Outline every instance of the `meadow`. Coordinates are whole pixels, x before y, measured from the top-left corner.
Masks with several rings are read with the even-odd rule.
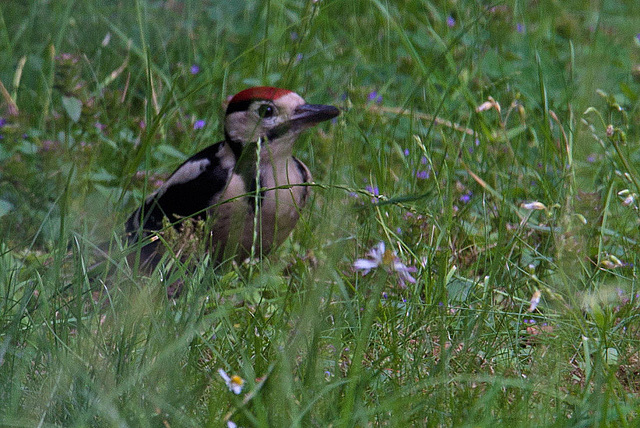
[[[637,280],[640,257],[640,11],[635,1],[350,0],[223,2],[187,0],[3,0],[0,11],[0,426],[328,427],[377,426],[536,427],[637,426],[640,408],[640,288]],[[262,258],[218,265],[205,257],[193,268],[169,257],[153,274],[140,273],[121,255],[124,223],[131,212],[189,156],[223,138],[222,121],[227,97],[256,84],[293,89],[309,102],[336,105],[343,114],[304,133],[294,150],[313,172],[312,199],[291,237],[275,252]],[[184,284],[180,297],[168,297],[167,286],[179,280]],[[111,247],[108,257],[96,266],[105,243]]]

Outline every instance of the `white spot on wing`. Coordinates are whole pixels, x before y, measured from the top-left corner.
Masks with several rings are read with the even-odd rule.
[[[177,170],[169,179],[164,185],[163,188],[167,188],[171,186],[179,184],[186,183],[195,179],[203,172],[210,163],[209,159],[203,158],[205,159],[201,159],[193,161],[188,161]]]

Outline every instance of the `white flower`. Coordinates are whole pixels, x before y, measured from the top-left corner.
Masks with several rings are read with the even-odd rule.
[[[230,377],[223,369],[219,369],[218,372],[225,382],[230,391],[231,391],[237,395],[241,393],[244,384],[244,380],[240,376],[234,375]]]
[[[491,102],[487,101],[476,107],[476,112],[480,112],[491,109],[493,106],[493,104]]]
[[[541,292],[537,289],[533,294],[531,299],[530,302],[530,308],[529,306],[528,312],[533,312],[537,307],[540,301],[541,296]]]
[[[535,201],[527,203],[522,203],[520,206],[525,209],[532,210],[545,210],[546,206],[542,203],[538,201]]]
[[[416,267],[407,266],[400,261],[395,252],[386,249],[385,243],[381,241],[366,254],[368,258],[356,260],[353,265],[355,269],[362,271],[363,275],[367,274],[372,270],[379,267],[383,267],[388,272],[396,271],[400,280],[400,285],[404,287],[406,282],[413,283],[417,282],[410,274],[417,271]]]
[[[488,110],[492,108],[493,108],[499,113],[501,112],[501,108],[499,104],[493,97],[489,96],[487,101],[476,107],[476,112],[480,112]]]
[[[354,262],[354,268],[363,271],[363,275],[366,275],[371,270],[380,266],[383,262],[383,257],[385,253],[385,246],[384,242],[380,242],[375,246],[367,253],[368,259],[359,259]]]

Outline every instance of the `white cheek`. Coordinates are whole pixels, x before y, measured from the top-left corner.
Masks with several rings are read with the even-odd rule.
[[[240,141],[243,142],[248,141],[259,136],[259,127],[253,114],[249,112],[236,112],[227,116],[225,125],[227,133],[228,133],[232,140]]]
[[[284,116],[277,116],[270,118],[260,119],[255,112],[236,112],[227,116],[225,125],[228,135],[234,140],[244,142],[254,142],[259,138],[264,137],[269,129],[273,128],[288,119]]]

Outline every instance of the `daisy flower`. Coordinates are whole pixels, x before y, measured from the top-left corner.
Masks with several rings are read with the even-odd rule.
[[[386,271],[390,273],[394,272],[397,273],[401,286],[404,287],[407,282],[415,284],[416,280],[411,274],[417,271],[416,267],[407,266],[400,261],[395,252],[386,249],[385,243],[381,241],[367,253],[367,258],[357,259],[353,265],[356,270],[361,270],[363,275],[367,274],[372,270],[381,267]]]
[[[225,382],[230,391],[237,395],[241,393],[244,384],[244,380],[238,375],[234,375],[230,377],[223,369],[219,369],[218,372]]]

